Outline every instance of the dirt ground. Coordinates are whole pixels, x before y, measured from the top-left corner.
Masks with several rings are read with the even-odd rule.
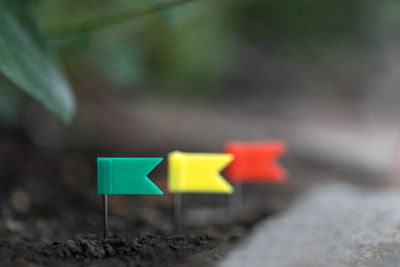
[[[109,202],[111,236],[104,241],[102,237],[102,211],[101,200],[96,191],[96,156],[118,155],[118,151],[102,151],[102,155],[94,148],[39,147],[33,144],[21,129],[2,130],[0,132],[0,172],[2,176],[0,191],[1,207],[0,212],[0,266],[78,266],[82,265],[103,266],[208,266],[218,263],[252,228],[260,220],[266,218],[286,208],[297,194],[315,182],[328,181],[334,178],[320,173],[327,173],[324,166],[301,162],[288,156],[284,163],[292,174],[288,184],[272,185],[245,186],[243,208],[241,218],[232,222],[228,220],[224,223],[214,223],[212,212],[206,224],[184,226],[178,234],[171,231],[171,196],[167,194],[163,196],[111,196]],[[226,208],[227,198],[223,196],[196,196],[185,196],[183,205],[186,210],[215,207]],[[166,163],[153,171],[150,176],[164,192]],[[227,214],[219,213],[222,217]]]

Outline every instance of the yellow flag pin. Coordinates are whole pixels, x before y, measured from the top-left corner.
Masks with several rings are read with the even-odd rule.
[[[233,193],[233,187],[221,176],[220,172],[233,160],[233,156],[231,154],[217,153],[186,153],[178,151],[175,151],[168,154],[168,163],[169,167],[168,172],[168,188],[171,193],[208,193],[229,194]]]

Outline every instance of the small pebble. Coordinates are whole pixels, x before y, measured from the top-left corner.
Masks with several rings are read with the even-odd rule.
[[[10,195],[10,201],[14,209],[20,212],[25,213],[30,209],[31,205],[31,199],[29,195],[23,190],[19,188],[14,190],[13,190]]]

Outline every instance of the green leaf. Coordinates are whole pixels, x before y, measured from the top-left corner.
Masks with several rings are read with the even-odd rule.
[[[58,115],[64,121],[69,121],[72,117],[75,111],[75,101],[73,93],[59,65],[56,61],[35,29],[33,21],[22,2],[15,0],[0,0],[0,70],[3,74],[20,88]]]

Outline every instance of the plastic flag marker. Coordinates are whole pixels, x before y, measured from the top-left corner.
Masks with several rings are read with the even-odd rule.
[[[229,212],[233,218],[239,215],[241,210],[242,196],[242,183],[263,183],[267,182],[278,183],[284,183],[287,179],[287,171],[278,164],[278,158],[286,152],[287,148],[286,143],[282,141],[233,141],[227,143],[224,147],[223,152],[232,154],[235,158],[232,162],[226,169],[224,173],[229,181],[235,184],[235,192],[229,199]]]
[[[217,153],[186,153],[178,151],[175,151],[168,154],[168,190],[172,193],[174,193],[174,220],[175,230],[179,231],[179,221],[181,210],[181,197],[180,193],[204,193],[231,194],[233,191],[233,187],[221,176],[220,172],[233,160],[233,156],[229,154]]]
[[[108,217],[107,196],[114,194],[153,194],[158,195],[163,193],[146,175],[153,170],[162,160],[162,158],[98,158],[97,161],[98,187],[98,194],[103,195],[104,221],[104,228],[103,230],[104,238],[107,238],[108,234]]]
[[[248,142],[242,142],[236,141],[227,143],[224,148],[223,152],[232,154],[234,158],[233,162],[226,168],[225,173],[228,180],[235,184],[240,183],[276,182],[285,182],[287,177],[286,170],[281,167],[277,162],[279,157],[285,153],[287,149],[285,142],[281,141],[270,141]]]
[[[169,162],[168,163],[169,168],[168,171],[168,188],[171,193],[215,193],[230,194],[233,192],[233,188],[220,174],[223,168],[233,160],[233,156],[229,154],[205,153],[186,153],[176,151],[169,153],[168,158]]]

